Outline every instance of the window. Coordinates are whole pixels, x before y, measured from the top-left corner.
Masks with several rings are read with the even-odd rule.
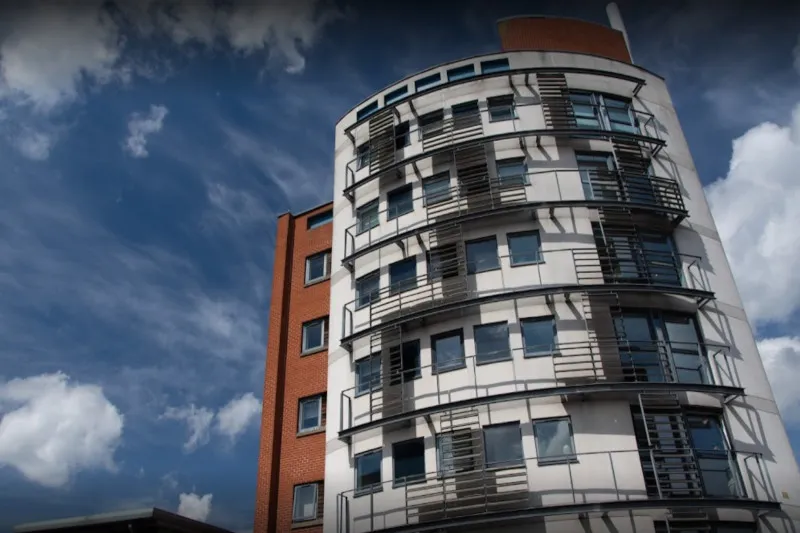
[[[384,105],[388,105],[401,99],[408,94],[408,84],[385,94],[384,99]]]
[[[402,149],[410,144],[410,126],[408,120],[399,124],[395,129],[395,149],[398,150]]]
[[[356,362],[356,395],[366,394],[368,392],[380,389],[381,383],[381,360],[380,353],[376,353]]]
[[[505,71],[509,70],[509,62],[507,58],[501,58],[499,59],[483,61],[480,64],[482,73],[487,74],[495,72]]]
[[[381,483],[381,473],[382,451],[380,450],[370,452],[366,452],[355,457],[356,483],[356,494],[361,494],[371,492],[376,492],[382,490]]]
[[[497,249],[497,241],[495,236],[466,243],[467,267],[468,274],[474,274],[499,268],[500,266]]]
[[[484,363],[507,360],[511,357],[508,326],[507,322],[479,325],[473,328],[476,351],[476,359],[478,363]]]
[[[525,162],[525,158],[511,158],[497,161],[496,166],[498,179],[501,185],[523,185],[527,184],[527,167]]]
[[[442,434],[436,436],[437,462],[437,474],[439,477],[453,474],[455,470],[454,459],[453,434]]]
[[[441,246],[427,252],[428,268],[428,278],[430,281],[458,276],[459,272],[458,265],[458,247],[454,244],[450,244]]]
[[[404,343],[399,347],[395,346],[390,349],[390,371],[391,375],[390,382],[391,385],[396,385],[402,382],[409,382],[421,376],[420,361],[420,340],[412,340]]]
[[[324,404],[325,402],[324,396],[321,395],[302,399],[299,401],[298,432],[305,432],[317,430],[323,428],[325,424],[324,418],[325,414]]]
[[[368,143],[364,143],[357,147],[357,166],[356,170],[359,170],[370,165],[370,155],[371,155],[369,143]]]
[[[469,430],[457,430],[457,431],[436,435],[437,465],[437,474],[441,477],[453,474],[458,471],[469,471],[475,469],[475,462],[474,453],[475,445],[481,438],[480,433]]]
[[[542,262],[540,237],[538,231],[531,231],[509,234],[507,236],[511,266],[517,266]]]
[[[457,369],[465,366],[464,346],[463,333],[460,329],[431,336],[431,340],[433,364],[433,371],[437,373],[439,372]]]
[[[578,127],[585,129],[602,129],[632,133],[638,133],[639,131],[630,101],[622,98],[594,93],[572,92],[569,96]]]
[[[302,351],[305,352],[315,351],[324,348],[327,344],[327,317],[306,322],[302,326]]]
[[[419,117],[419,127],[422,138],[428,138],[440,134],[443,130],[444,110],[438,110],[426,114]]]
[[[367,274],[356,280],[355,284],[357,304],[356,309],[370,305],[379,301],[380,297],[380,273],[377,271]]]
[[[424,454],[425,450],[423,438],[416,438],[405,441],[394,443],[392,449],[392,453],[394,468],[394,474],[393,479],[395,485],[401,485],[412,482],[424,480],[425,476],[425,467]]]
[[[575,153],[585,198],[589,200],[619,200],[619,185],[615,171],[615,162],[612,154],[601,152],[584,152]]]
[[[451,199],[450,182],[450,176],[449,172],[443,172],[432,176],[423,180],[423,205],[426,206],[434,205]]]
[[[475,69],[474,65],[470,64],[459,67],[454,68],[447,71],[448,81],[454,81],[471,77],[475,75]]]
[[[601,129],[601,124],[600,119],[599,108],[593,95],[589,93],[571,93],[569,96],[572,106],[573,113],[575,117],[577,127],[581,129]]]
[[[376,199],[357,208],[357,233],[363,233],[379,225],[379,214],[378,210],[379,206],[379,201]]]
[[[330,268],[330,260],[331,256],[330,251],[326,251],[306,257],[305,282],[307,284],[325,279],[329,276]]]
[[[390,286],[390,294],[394,295],[398,293],[413,289],[417,287],[416,269],[416,257],[411,257],[394,263],[389,266]]]
[[[308,521],[317,519],[319,487],[319,483],[309,483],[311,484],[298,485],[294,487],[293,516],[293,522],[299,522]]]
[[[554,419],[533,421],[534,436],[536,444],[538,464],[550,464],[576,460],[571,421],[569,418],[558,418]]]
[[[608,119],[608,128],[614,131],[621,131],[631,133],[639,133],[638,128],[635,122],[634,114],[632,111],[630,102],[622,99],[606,96],[602,96],[605,112]]]
[[[441,74],[437,73],[418,79],[415,83],[415,91],[420,91],[427,88],[439,83],[441,80]]]
[[[554,353],[556,349],[556,330],[555,319],[551,316],[546,317],[528,318],[520,320],[522,333],[525,357],[532,356],[550,355]]]
[[[452,106],[453,128],[456,129],[461,129],[470,128],[481,124],[481,120],[478,102],[478,100],[462,103]]]
[[[502,96],[491,97],[487,99],[487,102],[490,119],[493,122],[511,120],[515,118],[514,95],[504,95]]]
[[[719,417],[712,414],[687,414],[685,418],[690,435],[691,445],[695,453],[705,495],[713,497],[734,498],[741,495],[740,474],[729,454],[722,422]]]
[[[328,210],[308,217],[307,222],[307,229],[310,230],[324,225],[331,222],[333,218],[333,214],[332,210]]]
[[[391,220],[405,214],[412,212],[414,208],[412,195],[413,189],[412,184],[408,184],[387,192],[387,220]]]
[[[359,121],[374,113],[374,112],[378,110],[378,101],[376,100],[357,111],[357,121]]]
[[[483,432],[485,447],[485,460],[486,466],[490,468],[516,466],[522,465],[524,462],[521,431],[519,422],[485,427]]]

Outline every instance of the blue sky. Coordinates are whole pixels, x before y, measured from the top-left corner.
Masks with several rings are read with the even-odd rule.
[[[391,5],[373,2],[327,4],[311,0],[220,6],[198,0],[97,2],[31,2],[0,14],[0,356],[0,531],[18,522],[154,505],[191,514],[240,532],[252,528],[260,405],[276,216],[288,210],[302,210],[331,199],[333,123],[351,107],[394,80],[433,64],[498,49],[494,20],[514,14],[558,14],[605,22],[603,2],[472,1]],[[762,2],[750,9],[743,3],[662,2],[657,9],[630,0],[619,2],[630,35],[635,61],[666,77],[716,217],[796,450],[800,450],[800,357],[797,308],[800,304],[800,248],[795,230],[800,224],[800,115],[792,115],[800,101],[800,13],[778,3]]]

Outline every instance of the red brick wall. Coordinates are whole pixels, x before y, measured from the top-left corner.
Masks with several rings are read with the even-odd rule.
[[[632,62],[622,33],[604,25],[573,19],[541,17],[521,17],[499,21],[498,26],[503,51],[527,50],[548,51],[559,51],[592,54],[628,63]]]
[[[325,432],[297,437],[298,404],[299,398],[327,392],[327,350],[301,357],[302,323],[328,315],[330,298],[330,281],[325,281],[305,287],[305,260],[307,256],[330,249],[332,240],[332,223],[311,230],[307,230],[307,218],[333,207],[329,204],[297,217],[285,213],[278,220],[269,322],[255,514],[254,533],[283,533],[291,530],[292,518],[293,489],[295,485],[324,480]],[[300,531],[311,533],[322,532],[321,525],[304,528]]]

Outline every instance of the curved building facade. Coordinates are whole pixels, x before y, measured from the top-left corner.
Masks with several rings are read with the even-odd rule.
[[[480,530],[501,527],[524,531],[673,532],[704,531],[794,531],[800,494],[800,476],[712,217],[664,79],[631,63],[622,29],[597,28],[596,50],[576,27],[588,22],[535,18],[501,22],[502,52],[447,63],[406,78],[365,100],[337,123],[329,320],[323,527],[325,532]]]

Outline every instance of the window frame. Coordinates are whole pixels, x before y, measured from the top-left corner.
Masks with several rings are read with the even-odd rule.
[[[324,395],[320,394],[304,397],[298,400],[298,420],[297,431],[298,435],[306,434],[319,431],[324,429],[326,424],[323,418],[323,409]],[[302,427],[303,417],[303,404],[312,402],[317,401],[317,417],[318,423],[315,427],[305,428]]]
[[[333,220],[333,209],[329,209],[318,213],[311,215],[307,218],[307,230],[312,230],[320,227],[332,222]]]
[[[380,352],[376,352],[366,357],[359,359],[354,362],[355,367],[354,371],[355,375],[355,382],[354,397],[359,397],[376,391],[382,388],[382,381],[383,376],[382,371],[382,358]],[[369,365],[370,379],[367,386],[361,390],[361,375],[360,368]],[[377,371],[374,367],[377,360]],[[374,378],[377,372],[377,380]]]
[[[389,294],[392,296],[418,288],[418,262],[416,256],[411,256],[397,261],[396,261],[388,265],[389,275]],[[413,277],[405,279],[399,282],[395,283],[392,278],[392,269],[401,264],[414,264],[414,273]]]
[[[320,482],[314,482],[312,483],[307,483],[296,485],[294,486],[293,497],[293,504],[292,523],[302,523],[314,521],[318,519],[319,497],[319,488]],[[297,517],[297,504],[298,500],[297,497],[298,489],[314,486],[313,509],[313,517]]]
[[[407,214],[412,213],[414,209],[413,184],[407,183],[391,190],[387,192],[386,197],[387,208],[386,211],[387,221],[393,220]],[[392,205],[393,200],[402,194],[404,197],[401,201],[403,206],[407,202],[406,210],[393,212],[393,207],[397,207]],[[406,194],[408,198],[404,198]]]
[[[305,285],[311,285],[325,280],[330,278],[331,262],[331,249],[313,254],[306,257],[305,268]],[[309,262],[314,259],[319,257],[322,256],[323,264],[323,273],[320,277],[309,279]]]
[[[550,417],[532,420],[533,433],[538,465],[545,466],[570,463],[571,464],[578,463],[578,455],[576,449],[574,435],[574,429],[571,420],[571,416],[566,416]],[[567,455],[561,455],[550,459],[541,457],[539,442],[539,436],[537,432],[537,425],[541,424],[557,422],[562,422],[567,421],[569,430],[570,444],[572,453]]]
[[[523,351],[523,357],[527,358],[548,357],[558,353],[558,340],[557,336],[558,332],[557,327],[556,320],[554,315],[545,315],[547,316],[529,317],[519,319],[520,325],[520,331],[522,339]],[[528,351],[528,347],[526,343],[524,325],[530,323],[544,322],[548,321],[552,322],[553,337],[553,341],[551,345],[552,349],[549,351]]]
[[[502,265],[500,261],[498,243],[496,234],[484,237],[465,241],[464,245],[466,260],[467,275],[476,275],[482,273],[500,269]],[[495,245],[495,253],[496,265],[490,268],[486,268],[481,270],[477,270],[477,265],[473,265],[473,262],[470,258],[470,246],[479,244],[490,241],[494,241]]]
[[[367,202],[356,208],[356,235],[360,235],[369,231],[380,225],[380,213],[379,209],[380,205],[380,198],[376,198],[368,202]],[[362,226],[361,218],[364,212],[371,209],[375,209],[375,216],[372,224],[367,227]]]
[[[354,283],[354,287],[356,295],[356,299],[355,310],[359,310],[369,306],[380,301],[380,293],[381,289],[380,282],[380,269],[376,269],[356,279]],[[373,278],[377,280],[377,285],[376,290],[369,295],[369,299],[366,303],[362,303],[362,296],[360,293],[359,283],[360,284],[369,278]]]
[[[393,358],[399,357],[400,361],[401,371],[397,376],[389,375],[389,382],[390,386],[399,385],[413,381],[422,377],[421,370],[421,339],[414,339],[404,342],[398,346],[393,346],[389,351],[389,365],[391,370]],[[405,367],[406,351],[406,347],[416,346],[414,357],[416,361],[414,366],[409,368]]]
[[[304,355],[313,353],[327,349],[328,344],[327,339],[328,317],[326,316],[304,322],[301,327],[302,334],[301,343],[301,355]],[[321,345],[314,347],[306,347],[307,337],[307,326],[321,321],[322,326],[321,337]]]
[[[410,145],[411,144],[410,125],[409,121],[403,121],[395,127],[395,150],[400,150]],[[402,139],[402,143],[398,142]]]
[[[545,264],[544,255],[542,252],[541,232],[537,229],[527,231],[508,233],[506,236],[507,245],[508,249],[509,261],[511,267],[518,267],[530,265]],[[538,244],[536,251],[537,259],[532,261],[515,261],[514,256],[515,255],[512,249],[512,241],[516,238],[528,237],[529,236],[535,236]],[[524,254],[531,252],[520,252]]]
[[[498,95],[487,98],[487,110],[489,117],[489,123],[512,121],[518,118],[516,111],[516,100],[513,94],[507,94],[505,95]],[[504,115],[499,117],[493,113],[502,108]],[[505,103],[506,100],[510,100],[510,103]]]
[[[441,83],[442,77],[441,73],[437,72],[421,78],[417,79],[414,83],[415,92],[422,91]]]
[[[480,61],[480,68],[481,74],[488,74],[497,72],[501,72],[510,70],[510,65],[508,57],[504,57],[491,60]]]
[[[432,371],[433,375],[466,368],[465,339],[463,327],[431,335],[430,339],[430,343],[432,367]],[[456,364],[442,368],[437,360],[436,342],[441,339],[451,338],[449,337],[458,337],[460,341],[460,350],[461,348],[460,358]]]
[[[372,102],[364,106],[357,111],[356,121],[358,122],[362,120],[375,113],[379,108],[379,102],[377,99]]]
[[[414,484],[426,482],[425,451],[424,437],[415,437],[408,439],[392,443],[392,472],[393,488],[402,487]],[[410,480],[407,476],[400,481],[397,476],[397,449],[398,445],[410,445],[412,444],[421,446],[422,471],[418,474],[412,475]]]
[[[475,63],[470,63],[455,67],[447,70],[446,73],[448,82],[452,82],[476,76]]]
[[[495,165],[495,171],[498,184],[502,187],[507,187],[524,186],[529,184],[527,160],[524,156],[507,158],[496,160]],[[516,175],[501,177],[501,167],[509,167],[513,165],[522,165],[520,179],[516,179]]]
[[[508,321],[500,321],[484,324],[477,324],[473,326],[473,340],[475,347],[475,355],[476,365],[483,365],[507,361],[511,360],[513,355],[510,344],[510,334]],[[479,349],[478,332],[490,328],[497,327],[501,326],[505,328],[506,347],[499,358],[495,352],[494,357],[485,360],[481,360],[481,353]]]
[[[427,177],[422,180],[422,189],[423,193],[422,197],[423,201],[423,207],[427,207],[439,204],[448,201],[452,199],[452,177],[450,171],[448,170]],[[427,187],[432,184],[446,182],[447,186],[444,194],[435,192],[432,194],[437,197],[431,199],[429,198],[429,194]]]
[[[382,492],[383,488],[382,468],[383,464],[383,452],[382,448],[376,448],[355,455],[354,458],[354,497],[357,497],[378,492]],[[360,478],[359,480],[358,461],[370,455],[379,455],[378,467],[378,471],[380,482],[366,486],[359,486]]]
[[[419,116],[418,121],[418,129],[420,137],[423,140],[430,137],[434,137],[441,134],[444,130],[445,113],[443,108],[432,111]],[[432,128],[435,124],[437,128]]]
[[[482,428],[482,433],[484,444],[484,456],[483,458],[486,469],[491,470],[498,470],[503,469],[525,467],[525,457],[522,436],[522,424],[518,421],[513,421],[502,423],[489,425]],[[490,463],[488,456],[489,448],[486,435],[487,431],[494,429],[504,428],[516,426],[519,436],[519,443],[520,457],[507,461]],[[500,442],[509,442],[500,440]]]
[[[366,167],[369,167],[371,159],[371,152],[370,148],[369,141],[366,142],[356,147],[356,172]]]
[[[407,84],[384,94],[383,98],[384,106],[390,105],[402,99],[409,94],[409,88],[408,84]]]

